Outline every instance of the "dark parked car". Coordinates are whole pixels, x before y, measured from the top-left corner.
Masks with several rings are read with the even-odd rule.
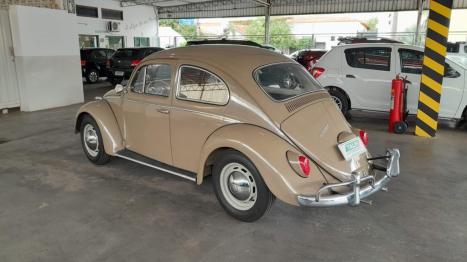
[[[310,72],[317,60],[327,52],[326,50],[318,49],[304,49],[293,53],[290,57],[291,58],[299,63],[303,66]]]
[[[253,41],[247,40],[232,40],[223,38],[221,39],[210,39],[187,41],[187,46],[199,45],[214,44],[224,44],[243,45],[258,47],[263,48],[265,47]]]
[[[121,83],[125,79],[129,78],[135,66],[136,66],[140,63],[142,59],[151,54],[165,49],[161,48],[155,47],[146,47],[144,48],[124,48],[118,49],[109,61],[108,68],[109,66],[109,80],[113,85]]]
[[[388,38],[380,37],[340,37],[338,38],[339,42],[338,45],[347,44],[367,43],[403,43],[403,42]]]
[[[82,76],[86,78],[87,82],[94,83],[98,81],[99,77],[108,77],[107,65],[106,67],[108,61],[115,51],[113,49],[101,48],[86,48],[80,50],[81,64],[82,72]]]

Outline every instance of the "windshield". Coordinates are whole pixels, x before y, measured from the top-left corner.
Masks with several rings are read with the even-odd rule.
[[[320,85],[301,65],[293,63],[282,63],[278,64],[274,64],[261,67],[254,71],[254,78],[258,84],[273,100],[282,101],[310,92],[321,90],[323,89]]]
[[[139,59],[143,58],[145,50],[143,49],[119,49],[114,55],[115,58],[120,59]]]
[[[448,55],[448,59],[453,61],[457,64],[461,66],[462,68],[467,69],[467,56],[461,55]]]

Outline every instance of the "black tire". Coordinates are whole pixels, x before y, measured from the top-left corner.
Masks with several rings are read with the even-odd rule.
[[[345,116],[347,116],[350,108],[349,107],[349,102],[346,95],[340,90],[335,88],[331,88],[327,91],[329,91],[329,93],[336,103],[344,115]]]
[[[81,121],[80,130],[80,134],[81,144],[84,152],[88,159],[95,164],[102,165],[106,164],[110,160],[111,156],[106,153],[103,145],[103,141],[100,130],[97,124],[93,118],[89,115],[85,115]],[[97,154],[93,156],[92,149],[87,149],[91,146],[87,146],[85,140],[85,129],[87,126],[91,126],[97,135],[97,139],[98,143],[96,147],[97,149]]]
[[[114,86],[118,84],[122,84],[121,83],[123,80],[123,78],[113,77],[111,77],[108,79],[110,83]]]
[[[226,212],[233,217],[244,222],[252,222],[261,218],[271,207],[275,198],[266,185],[253,163],[242,154],[234,150],[229,150],[222,153],[222,155],[213,167],[213,186],[217,199]],[[231,165],[235,165],[240,164],[248,170],[254,180],[252,182],[256,185],[251,188],[250,192],[256,192],[255,201],[251,207],[245,210],[238,209],[226,199],[233,195],[229,186],[228,192],[224,193],[221,184],[222,177],[226,176],[221,174],[224,169]],[[247,203],[251,203],[250,201],[246,201]],[[230,182],[230,177],[233,173],[228,178]],[[224,185],[224,191],[226,186]]]
[[[456,124],[456,128],[461,128],[465,126],[467,130],[467,108],[465,108],[461,118]]]
[[[96,83],[99,79],[99,72],[95,69],[89,69],[91,70],[87,71],[86,76],[86,81],[89,83]]]
[[[402,121],[398,122],[397,121],[394,125],[394,132],[397,134],[401,134],[405,133],[408,128],[408,124],[406,122]]]

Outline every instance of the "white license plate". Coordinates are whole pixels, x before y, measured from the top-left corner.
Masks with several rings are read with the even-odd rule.
[[[123,76],[124,74],[124,72],[122,71],[115,71],[114,75],[115,73],[115,76]]]
[[[345,159],[345,160],[349,160],[361,154],[366,152],[366,148],[363,143],[359,137],[355,137],[355,138],[340,144],[338,146],[339,149]]]

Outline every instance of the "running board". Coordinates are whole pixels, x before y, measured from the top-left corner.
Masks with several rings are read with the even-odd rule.
[[[161,162],[154,160],[132,151],[127,149],[123,149],[125,150],[118,151],[116,154],[118,157],[138,163],[164,172],[169,173],[176,176],[196,182],[196,174],[192,172],[177,168]]]

